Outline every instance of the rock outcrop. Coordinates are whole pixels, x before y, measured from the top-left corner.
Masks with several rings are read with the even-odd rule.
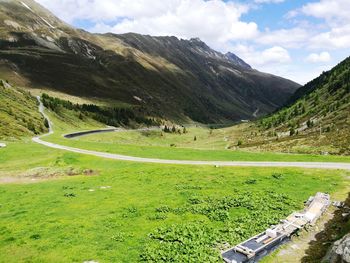
[[[350,233],[349,233],[341,239],[335,242],[323,262],[338,263],[350,263]]]

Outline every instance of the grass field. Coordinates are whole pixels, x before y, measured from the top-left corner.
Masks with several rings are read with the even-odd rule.
[[[0,150],[0,262],[80,262],[91,260],[102,262],[221,262],[219,251],[229,244],[233,245],[259,232],[294,211],[302,208],[305,200],[318,191],[330,192],[334,198],[343,199],[350,172],[288,168],[242,168],[148,164],[116,161],[51,149],[34,143],[28,137],[18,141],[7,141],[7,147]],[[177,159],[252,160],[289,160],[296,158],[303,160],[342,160],[332,157],[248,153],[240,151],[176,148],[166,145],[174,139],[180,145],[187,138],[173,135],[164,138],[136,138],[144,135],[130,132],[106,135],[104,143],[98,136],[89,136],[74,140],[63,139],[62,134],[73,131],[101,128],[102,124],[89,120],[82,121],[74,114],[68,112],[60,116],[50,114],[54,124],[55,134],[48,139],[59,143],[104,151],[113,151],[142,156],[152,156]],[[198,136],[197,143],[202,146],[200,139],[204,134],[211,135],[209,130],[194,128],[186,136],[191,137],[195,132]],[[127,142],[111,143],[115,140],[122,140],[124,135]],[[129,145],[133,141],[144,146]]]
[[[101,262],[136,262],[142,259],[146,261],[160,261],[161,256],[172,262],[184,260],[191,262],[197,259],[209,258],[209,262],[219,261],[218,247],[225,242],[235,243],[262,229],[292,211],[301,208],[304,200],[317,191],[336,192],[343,188],[342,179],[348,174],[339,170],[330,172],[317,170],[254,168],[224,168],[139,164],[113,161],[53,150],[28,142],[9,143],[8,148],[0,150],[0,177],[15,176],[19,180],[12,184],[0,184],[0,234],[0,262],[81,262],[85,260],[95,260]],[[74,176],[55,176],[60,171],[76,171]],[[54,173],[47,172],[42,175],[34,172],[36,168],[46,168]],[[240,203],[226,203],[226,207],[221,207],[225,200],[245,200]],[[207,230],[205,234],[191,235],[198,228]],[[184,238],[183,245],[174,244],[174,239]],[[177,249],[181,257],[176,260],[176,253],[172,252]],[[268,202],[265,207],[261,208],[261,202]],[[28,177],[36,180],[28,184]],[[160,242],[159,235],[167,241]]]
[[[225,137],[232,133],[231,129],[222,129],[214,130],[198,127],[188,128],[188,133],[184,134],[169,134],[158,131],[129,131],[109,133],[90,135],[74,139],[65,139],[62,135],[67,133],[91,129],[102,128],[96,122],[85,123],[78,119],[73,119],[69,122],[64,119],[59,119],[55,114],[50,114],[50,118],[54,121],[55,125],[54,129],[55,133],[49,137],[45,137],[45,140],[56,143],[84,149],[93,150],[141,157],[145,157],[165,159],[190,160],[246,161],[283,161],[338,162],[350,162],[350,156],[341,156],[301,154],[289,154],[266,152],[253,152],[236,149],[225,149],[226,142]],[[193,140],[196,135],[196,141]]]

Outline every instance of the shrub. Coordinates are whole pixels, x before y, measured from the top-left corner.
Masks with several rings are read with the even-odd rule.
[[[296,132],[294,128],[292,128],[294,127],[290,128],[290,136],[296,135],[295,134]]]
[[[44,126],[47,128],[49,128],[49,123],[47,119],[45,117],[44,122]]]

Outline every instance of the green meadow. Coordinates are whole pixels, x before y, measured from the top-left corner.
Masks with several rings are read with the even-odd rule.
[[[55,114],[51,113],[49,115],[54,122],[54,134],[44,138],[44,140],[60,144],[84,149],[142,157],[179,160],[231,161],[275,161],[339,162],[350,162],[350,156],[317,155],[307,154],[293,154],[266,152],[254,152],[237,149],[225,149],[227,144],[226,140],[228,135],[232,132],[230,128],[214,130],[201,127],[189,127],[186,134],[172,134],[161,132],[160,130],[140,131],[126,131],[88,135],[73,139],[67,139],[62,136],[65,134],[85,130],[104,128],[99,124],[90,120],[91,121],[85,123],[77,118],[73,118],[68,112],[66,117],[59,117]]]
[[[294,211],[302,209],[304,200],[318,191],[329,192],[335,197],[343,198],[350,175],[347,171],[287,168],[252,168],[148,164],[110,160],[52,149],[32,142],[29,137],[7,142],[7,147],[0,150],[0,262],[82,262],[91,260],[99,262],[221,262],[220,251],[262,231]],[[61,135],[69,132],[103,127],[94,121],[83,121],[71,116],[56,116],[51,114],[54,124],[55,134],[44,139],[64,144],[89,149],[122,153],[138,156],[178,159],[229,160],[319,160],[323,158],[339,161],[344,157],[310,157],[298,155],[261,154],[229,150],[217,150],[168,147],[169,137],[166,143],[144,143],[140,146],[121,143],[122,137],[144,136],[130,132],[125,132],[84,137],[72,140],[64,139]],[[195,132],[208,132],[200,127]]]
[[[225,168],[148,164],[121,162],[49,149],[29,141],[10,142],[7,148],[0,150],[0,177],[3,181],[0,185],[0,262],[82,262],[86,260],[94,260],[100,262],[129,262],[146,261],[150,262],[175,261],[184,261],[192,262],[205,259],[209,262],[220,262],[219,250],[224,243],[234,244],[261,230],[296,209],[302,208],[304,200],[317,191],[336,193],[344,188],[344,176],[350,176],[347,172],[339,171],[263,168]],[[9,177],[18,179],[10,183],[5,181]],[[173,240],[184,239],[180,246]],[[206,229],[205,234],[197,229]]]

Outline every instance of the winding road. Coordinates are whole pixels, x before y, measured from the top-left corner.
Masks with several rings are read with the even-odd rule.
[[[102,152],[83,149],[66,146],[53,143],[42,140],[45,137],[54,133],[51,122],[44,111],[44,106],[39,96],[37,97],[39,104],[39,111],[49,123],[49,133],[41,136],[34,137],[32,140],[35,142],[48,147],[67,151],[77,153],[110,159],[116,160],[147,163],[167,164],[186,165],[200,165],[242,167],[294,167],[305,168],[328,169],[335,169],[350,170],[350,163],[319,162],[268,162],[234,161],[203,161],[181,160],[171,160],[152,158],[148,158],[136,157],[124,155]],[[92,133],[109,132],[117,130],[109,128],[107,129],[96,130],[74,133],[65,135],[66,138],[71,138],[81,136]]]

